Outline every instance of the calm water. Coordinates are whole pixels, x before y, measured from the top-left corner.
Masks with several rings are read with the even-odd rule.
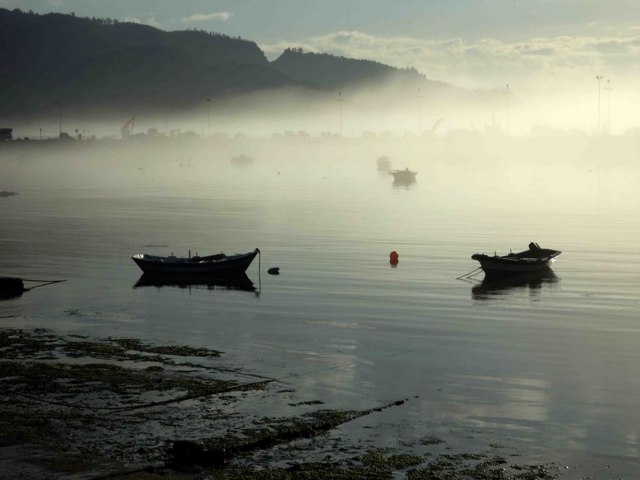
[[[639,478],[640,418],[637,413],[640,402],[640,165],[631,157],[599,157],[588,144],[566,152],[545,152],[518,156],[499,149],[463,150],[453,141],[416,149],[379,151],[363,145],[320,147],[312,143],[293,148],[271,145],[251,150],[256,162],[244,168],[230,164],[232,145],[215,151],[205,148],[139,153],[112,146],[96,152],[2,152],[0,190],[16,190],[20,195],[0,199],[0,273],[26,278],[67,280],[0,303],[0,327],[39,327],[98,336],[128,336],[206,346],[225,351],[228,362],[287,381],[305,395],[334,407],[365,408],[408,397],[408,404],[381,417],[382,443],[391,446],[429,434],[476,451],[499,442],[533,459],[552,460],[570,466],[568,476],[616,474]],[[257,260],[247,272],[261,294],[213,288],[133,287],[141,274],[129,257],[134,253],[178,254],[250,251],[257,246],[262,250],[260,273]],[[492,288],[455,278],[477,267],[470,254],[524,250],[530,241],[563,251],[554,269],[556,276],[533,282]],[[376,172],[376,157],[389,154],[396,168],[418,169],[417,184],[393,188],[391,176]],[[391,249],[401,254],[397,269],[387,263]],[[266,275],[271,266],[280,266],[281,276]]]

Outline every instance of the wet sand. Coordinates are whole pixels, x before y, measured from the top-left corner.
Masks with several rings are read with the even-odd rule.
[[[61,336],[49,330],[0,330],[0,391],[0,478],[287,478],[396,478],[399,473],[410,479],[555,479],[557,466],[525,463],[520,455],[506,452],[497,444],[475,452],[460,452],[438,437],[427,435],[416,443],[388,449],[371,448],[366,438],[385,434],[383,429],[374,432],[365,419],[399,409],[415,399],[402,398],[363,410],[350,410],[326,404],[324,399],[311,399],[284,382],[228,366],[224,352],[178,345],[155,345],[133,338],[90,338],[82,336]]]

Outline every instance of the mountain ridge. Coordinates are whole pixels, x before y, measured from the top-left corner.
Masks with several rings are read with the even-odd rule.
[[[299,49],[287,49],[276,60],[269,62],[264,53],[254,41],[198,30],[164,31],[151,26],[105,19],[84,18],[58,13],[39,14],[0,8],[0,114],[37,113],[51,108],[57,101],[89,111],[115,111],[129,108],[157,110],[187,109],[207,98],[213,99],[250,92],[290,87],[330,92],[347,86],[358,88],[391,80],[413,84],[436,85],[414,69],[400,69],[369,60],[352,59],[323,53],[306,53]]]
[[[426,80],[426,76],[420,73],[415,69],[400,69],[375,61],[351,58],[324,53],[305,52],[300,48],[287,48],[278,58],[271,63],[276,68],[294,80],[336,88],[343,87],[353,83],[357,83],[369,80],[374,81],[401,80],[417,82]]]

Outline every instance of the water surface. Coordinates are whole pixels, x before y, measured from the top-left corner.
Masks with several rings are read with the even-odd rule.
[[[598,144],[573,146],[570,155],[551,148],[531,154],[529,141],[515,142],[507,152],[492,146],[463,148],[444,139],[416,147],[390,143],[378,148],[353,141],[326,146],[313,139],[292,147],[266,141],[253,146],[251,166],[232,165],[233,146],[201,145],[131,151],[121,145],[46,151],[5,149],[0,167],[0,188],[20,192],[17,196],[0,199],[0,272],[25,278],[67,280],[0,303],[0,326],[38,327],[97,336],[126,336],[191,344],[224,351],[230,363],[280,379],[312,398],[341,408],[366,408],[402,398],[410,399],[403,408],[388,412],[378,442],[391,447],[432,434],[450,443],[479,450],[493,444],[506,445],[533,459],[551,460],[570,467],[566,475],[599,474],[608,464],[618,475],[640,475],[639,456],[640,347],[640,249],[640,168],[631,155],[601,161]],[[258,246],[263,253],[247,272],[258,292],[220,288],[134,287],[141,273],[129,257],[136,252],[174,255],[248,252]],[[525,249],[530,241],[562,251],[551,277],[505,285],[482,285],[481,275],[468,283],[455,278],[478,266],[469,258],[474,252],[504,253]],[[415,185],[394,186],[390,175],[376,171],[376,157],[388,154],[395,166],[419,171]],[[387,259],[393,249],[401,256],[395,269]],[[265,274],[271,266],[281,267],[279,277]]]

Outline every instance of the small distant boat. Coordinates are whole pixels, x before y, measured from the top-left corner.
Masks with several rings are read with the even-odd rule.
[[[412,171],[407,168],[403,170],[394,170],[389,173],[394,176],[394,183],[403,184],[409,184],[415,182],[415,178],[417,174],[417,172]]]
[[[228,276],[239,275],[245,272],[253,260],[261,251],[257,248],[252,252],[230,255],[226,255],[223,253],[201,257],[200,256],[178,257],[172,255],[166,257],[144,254],[137,254],[131,257],[145,274],[158,275],[191,275]]]
[[[482,269],[487,277],[504,277],[529,273],[544,272],[550,270],[555,258],[562,253],[556,250],[541,248],[537,243],[531,242],[528,250],[517,253],[510,253],[504,256],[491,256],[484,254],[474,254],[471,258],[478,261]]]
[[[386,156],[382,156],[377,159],[377,170],[381,172],[390,172],[391,168],[391,163],[390,159]]]
[[[7,191],[0,191],[0,197],[8,197],[18,195],[18,193],[17,192]]]
[[[252,164],[254,160],[253,157],[247,155],[241,154],[242,155],[235,156],[231,158],[231,163],[235,165],[239,165],[244,166]]]

